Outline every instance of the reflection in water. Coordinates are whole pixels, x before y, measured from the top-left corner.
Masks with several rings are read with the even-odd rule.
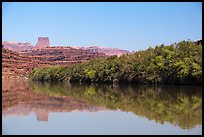
[[[49,112],[57,112],[78,110],[89,111],[96,111],[108,109],[130,112],[134,113],[135,115],[147,118],[150,120],[154,120],[158,123],[163,124],[164,122],[168,122],[183,129],[191,129],[198,125],[202,125],[202,87],[182,86],[159,86],[155,87],[140,85],[136,86],[130,85],[108,85],[92,84],[88,85],[82,84],[55,83],[47,82],[19,81],[9,81],[3,80],[2,105],[3,109],[3,115],[14,114],[18,114],[22,113],[27,114],[30,112],[35,112],[37,116],[37,120],[43,121],[47,121]]]
[[[32,111],[36,114],[38,122],[39,121],[48,121],[48,118],[49,112],[63,112],[78,111],[76,110],[83,111],[88,111],[92,112],[100,110],[104,110],[106,108],[92,106],[90,105],[86,102],[81,101],[72,97],[62,96],[59,97],[51,95],[47,95],[42,92],[37,94],[33,92],[32,91],[30,87],[29,82],[26,80],[12,80],[6,79],[8,80],[3,80],[2,99],[2,100],[3,115],[29,115]]]
[[[162,124],[165,122],[169,122],[174,125],[177,125],[184,129],[190,129],[194,127],[199,124],[200,126],[202,123],[202,87],[178,86],[160,86],[156,87],[144,86],[130,86],[124,85],[125,86],[102,85],[98,85],[96,84],[88,85],[72,84],[54,83],[29,82],[33,92],[38,93],[45,93],[49,95],[64,96],[71,96],[86,102],[88,101],[91,105],[103,106],[115,110],[119,109],[123,111],[128,111],[132,112],[136,115],[148,118],[150,120],[154,120]]]

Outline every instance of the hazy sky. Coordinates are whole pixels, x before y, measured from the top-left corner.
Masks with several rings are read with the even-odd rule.
[[[168,2],[161,3],[153,2],[155,3],[127,2],[117,2],[119,3],[111,2],[84,2],[86,3],[80,2],[61,2],[57,3],[53,2],[48,3],[38,2],[34,3],[30,2],[25,3],[21,2],[16,3],[14,2],[4,2],[2,5],[2,41],[29,42],[36,46],[38,37],[43,36],[49,37],[51,46],[57,45],[74,46],[101,46],[119,48],[132,51],[139,50],[145,50],[150,46],[154,47],[158,44],[169,44],[185,40],[197,40],[202,38],[202,2],[189,3],[191,2],[183,3],[166,3]]]

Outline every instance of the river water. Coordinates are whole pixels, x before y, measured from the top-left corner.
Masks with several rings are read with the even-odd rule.
[[[9,134],[60,134],[77,134],[90,135],[94,134],[98,135],[102,134],[106,135],[111,134],[121,135],[125,134],[146,135],[150,134],[151,135],[191,135],[202,135],[202,87],[196,86],[162,86],[134,85],[116,85],[90,84],[47,82],[35,82],[27,80],[22,80],[2,79],[2,134],[6,135]]]

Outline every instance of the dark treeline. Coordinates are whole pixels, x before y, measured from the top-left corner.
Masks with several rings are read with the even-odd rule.
[[[135,83],[165,84],[180,84],[197,85],[201,85],[202,81],[202,43],[197,44],[191,41],[183,41],[181,42],[172,44],[167,46],[163,44],[155,47],[155,48],[150,47],[146,50],[120,56],[121,57],[113,56],[104,58],[100,58],[92,60],[88,62],[65,67],[58,66],[54,66],[45,68],[35,68],[29,76],[32,80],[68,81],[73,82],[73,81],[82,82],[93,82],[122,83],[126,82]]]

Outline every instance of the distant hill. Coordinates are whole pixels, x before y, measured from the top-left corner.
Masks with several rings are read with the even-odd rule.
[[[17,52],[33,50],[42,49],[49,47],[56,47],[56,46],[50,46],[49,38],[47,37],[39,37],[38,40],[37,44],[34,47],[31,43],[27,42],[14,42],[6,41],[2,42],[2,46],[3,45],[5,49],[8,49],[12,51],[17,51]],[[108,56],[116,55],[118,56],[122,56],[120,55],[131,53],[127,50],[125,50],[116,48],[112,48],[97,46],[88,46],[84,47],[70,46],[65,46],[61,45],[60,47],[69,48],[71,48],[81,50],[88,50],[93,53],[103,53]],[[57,46],[58,47],[60,46]]]
[[[14,51],[19,51],[30,50],[34,47],[31,43],[25,42],[26,43],[20,42],[16,42],[4,41],[3,43],[2,41],[2,46],[3,44],[4,48]]]
[[[85,47],[79,47],[79,49],[88,50],[92,52],[96,52],[103,53],[108,56],[110,56],[114,55],[121,56],[121,55],[131,53],[127,50],[124,50],[116,48],[101,47],[99,46],[89,46]]]
[[[49,38],[47,37],[39,37],[36,46],[33,46],[31,43],[27,42],[22,43],[24,42],[14,42],[6,41],[2,42],[2,45],[5,46],[3,47],[12,51],[19,51],[17,52],[22,51],[30,50],[34,49],[32,50],[46,48],[46,47],[50,47]]]

